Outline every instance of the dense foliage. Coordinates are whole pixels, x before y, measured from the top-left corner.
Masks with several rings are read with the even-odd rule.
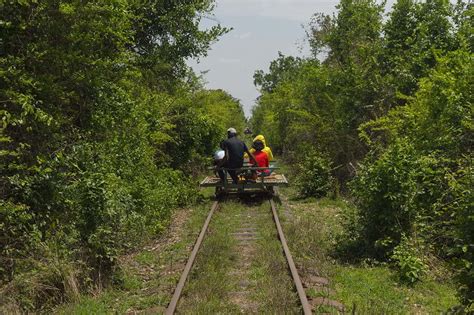
[[[304,195],[321,195],[315,186],[324,187],[332,180],[314,171],[313,150],[328,158],[327,166],[341,188],[355,198],[359,211],[348,233],[357,244],[359,254],[364,257],[390,261],[399,268],[401,277],[408,282],[415,282],[427,274],[434,261],[446,261],[458,277],[460,297],[466,306],[474,303],[474,237],[472,184],[473,94],[473,5],[462,1],[455,4],[441,0],[414,1],[397,0],[385,20],[383,7],[370,0],[341,0],[335,16],[316,14],[307,31],[314,56],[302,59],[281,55],[270,66],[269,74],[257,70],[254,79],[262,94],[253,112],[252,120],[255,131],[265,135],[273,149],[308,168],[301,178],[300,192]]]
[[[309,151],[306,156],[302,157],[301,162],[297,164],[297,170],[299,175],[296,181],[298,189],[302,197],[324,197],[331,191],[333,182],[331,175],[331,165],[329,159],[316,151]]]
[[[198,28],[201,17],[213,10],[212,0],[173,1],[111,0],[103,1],[19,0],[0,2],[0,98],[2,122],[1,128],[0,275],[0,312],[29,311],[44,309],[67,298],[74,298],[83,289],[99,285],[108,279],[118,254],[159,231],[166,225],[172,209],[193,201],[195,184],[186,175],[202,166],[201,162],[211,153],[230,124],[242,129],[245,119],[239,102],[223,91],[204,91],[195,75],[186,67],[186,59],[205,55],[210,44],[227,31],[219,25],[203,31]]]
[[[369,245],[373,243],[378,256],[389,254],[396,250],[404,236],[413,236],[425,242],[424,254],[432,253],[445,258],[455,257],[459,263],[468,268],[463,273],[469,271],[473,253],[472,189],[472,160],[473,118],[472,107],[474,82],[472,76],[473,62],[471,54],[459,49],[438,60],[438,64],[428,77],[421,80],[419,89],[414,98],[405,106],[394,109],[387,116],[368,123],[361,127],[374,155],[367,157],[353,183],[353,193],[359,199],[361,220],[364,228],[364,239]],[[466,275],[459,278],[466,284],[462,291],[473,293],[474,279]],[[472,300],[472,294],[465,297]]]

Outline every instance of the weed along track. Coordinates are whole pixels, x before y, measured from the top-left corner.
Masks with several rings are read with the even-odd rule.
[[[166,314],[182,313],[197,313],[201,314],[220,313],[298,313],[311,314],[311,309],[280,224],[276,205],[273,199],[264,198],[238,199],[226,199],[214,202],[201,230],[166,311]]]

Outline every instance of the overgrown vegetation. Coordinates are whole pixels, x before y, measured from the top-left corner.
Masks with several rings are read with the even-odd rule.
[[[297,170],[299,174],[296,181],[299,193],[302,197],[325,197],[333,187],[333,182],[331,174],[331,163],[328,158],[323,156],[319,153],[314,151],[308,151],[307,155],[301,158],[301,162],[297,166]]]
[[[202,167],[202,161],[211,153],[230,124],[241,129],[245,120],[240,103],[223,91],[205,91],[199,80],[185,64],[185,59],[204,56],[210,44],[228,30],[219,26],[200,31],[198,25],[202,16],[212,11],[212,0],[174,1],[143,1],[139,0],[87,1],[1,1],[0,8],[0,98],[2,122],[1,132],[0,271],[2,312],[23,311],[45,311],[57,303],[76,298],[82,292],[107,283],[119,254],[164,229],[173,209],[194,201],[196,195],[188,175]]]
[[[296,199],[297,193],[290,188],[283,191],[289,198],[286,202],[288,209],[288,214],[282,213],[281,217],[290,248],[303,281],[310,284],[306,290],[307,294],[312,297],[325,297],[343,304],[346,313],[369,314],[413,314],[418,313],[427,314],[447,312],[458,304],[454,282],[449,272],[441,269],[437,271],[437,275],[428,274],[420,281],[408,285],[399,278],[398,271],[391,268],[388,263],[377,261],[369,257],[363,260],[351,261],[340,259],[339,248],[341,241],[345,241],[348,236],[344,226],[350,222],[352,215],[356,210],[351,203],[340,199],[318,198]],[[311,284],[310,277],[315,274],[328,279],[330,284],[326,287]],[[338,314],[337,309],[320,306],[319,310],[331,314]],[[408,256],[407,252],[399,251],[402,267]],[[407,272],[414,269],[402,269]]]
[[[384,20],[384,7],[371,0],[341,0],[335,16],[315,14],[307,32],[313,55],[307,59],[281,55],[271,63],[269,72],[256,71],[254,79],[262,94],[253,112],[252,123],[255,132],[264,134],[272,148],[288,159],[303,165],[300,179],[301,193],[306,196],[324,196],[317,188],[335,184],[334,191],[341,190],[355,199],[358,210],[346,232],[347,238],[340,246],[350,246],[358,257],[392,262],[405,282],[414,283],[433,271],[434,265],[447,263],[457,278],[461,301],[468,310],[474,301],[474,236],[472,186],[473,92],[473,3],[430,0],[421,2],[398,0]],[[314,152],[328,160],[324,162],[313,158]],[[330,168],[330,177],[321,170]]]
[[[2,169],[0,211],[0,312],[47,312],[58,303],[78,299],[81,294],[109,284],[119,255],[164,229],[174,208],[194,202],[197,197],[189,175],[197,173],[228,127],[243,129],[245,121],[240,102],[222,90],[205,91],[199,79],[186,65],[186,59],[203,57],[211,44],[228,30],[218,25],[203,31],[198,27],[201,17],[213,11],[213,0],[168,1],[119,0],[71,1],[49,0],[16,0],[0,2],[0,102],[1,106],[0,165]],[[252,116],[253,132],[264,134],[272,148],[300,167],[299,190],[303,197],[320,197],[341,191],[354,199],[357,207],[337,244],[339,254],[355,260],[388,263],[395,268],[407,288],[421,284],[441,267],[456,276],[460,300],[468,312],[474,304],[474,234],[472,149],[473,145],[473,4],[468,2],[398,0],[384,19],[384,8],[373,0],[341,0],[336,16],[315,15],[307,30],[312,55],[309,59],[281,55],[271,63],[269,72],[257,71],[253,79],[262,92]]]
[[[135,250],[120,257],[118,263],[119,269],[113,274],[113,285],[108,287],[92,296],[83,296],[77,301],[60,306],[54,310],[54,314],[102,314],[135,312],[154,313],[163,313],[170,301],[176,285],[195,241],[205,220],[211,206],[209,202],[204,202],[198,205],[193,205],[193,209],[181,209],[174,213],[172,222],[167,230],[158,238],[153,240],[144,247],[139,247]]]
[[[298,313],[299,309],[298,301],[282,250],[271,215],[268,202],[264,199],[260,200],[254,197],[250,200],[227,200],[221,203],[210,224],[208,234],[204,240],[192,272],[184,289],[183,295],[178,306],[178,312],[183,313],[214,314],[255,313],[259,314],[268,312],[273,313],[283,312],[291,314]]]
[[[232,237],[231,232],[235,224],[235,217],[240,209],[236,207],[233,209],[224,202],[214,215],[208,230],[208,234],[204,240],[194,266],[184,290],[183,295],[178,304],[178,311],[182,313],[214,314],[219,313],[237,313],[240,307],[236,305],[227,297],[230,291],[235,290],[236,284],[228,275],[236,258],[236,253],[234,250],[236,240]]]

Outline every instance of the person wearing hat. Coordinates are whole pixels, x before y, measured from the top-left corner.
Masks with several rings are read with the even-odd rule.
[[[254,149],[253,153],[255,160],[256,163],[252,163],[253,167],[268,168],[269,166],[269,161],[267,153],[262,150],[265,148],[264,142],[260,140],[256,140],[253,144],[253,149]],[[253,179],[255,179],[259,176],[268,176],[270,175],[270,171],[271,170],[268,169],[264,170],[260,170],[253,173]]]
[[[254,144],[257,141],[261,141],[265,147],[261,150],[267,154],[269,162],[270,162],[273,160],[273,156],[272,151],[267,145],[265,139],[263,135],[257,135],[253,140]],[[251,153],[255,153],[255,148],[251,148],[250,151]],[[245,158],[248,156],[244,156]]]
[[[244,159],[244,153],[247,153],[250,159],[256,163],[253,154],[249,150],[244,142],[237,138],[237,132],[235,128],[228,128],[227,133],[228,139],[224,140],[222,144],[222,148],[225,153],[225,155],[219,167],[227,168],[227,172],[231,177],[234,183],[238,183],[238,179],[237,172],[243,165]],[[220,169],[218,172],[221,180],[225,180],[225,175],[224,170]]]

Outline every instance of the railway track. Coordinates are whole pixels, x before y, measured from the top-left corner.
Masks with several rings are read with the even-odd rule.
[[[302,310],[304,314],[312,314],[312,309],[309,303],[302,283],[288,246],[280,222],[274,200],[271,197],[268,201],[279,240],[285,256],[289,272],[290,272],[294,287],[298,295]],[[190,272],[192,268],[204,239],[213,215],[219,207],[220,201],[218,200],[213,203],[196,241],[176,287],[174,293],[165,313],[168,315],[175,314],[179,301]]]

